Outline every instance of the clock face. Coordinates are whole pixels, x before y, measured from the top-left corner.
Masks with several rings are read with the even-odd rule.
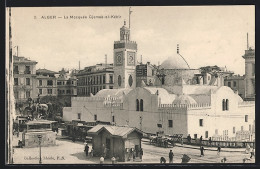
[[[127,55],[128,65],[135,65],[135,53],[133,52],[127,52]]]
[[[116,52],[116,61],[117,65],[122,65],[123,61],[123,53],[122,52],[118,52],[117,54]]]

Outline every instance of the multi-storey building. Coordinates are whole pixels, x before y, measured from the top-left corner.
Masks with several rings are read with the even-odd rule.
[[[90,96],[91,94],[95,94],[99,91],[103,89],[113,89],[114,81],[114,75],[113,64],[101,64],[103,63],[92,66],[86,67],[82,70],[79,71],[76,75],[78,81],[77,84],[77,95],[80,96]]]
[[[77,80],[75,74],[76,74],[76,70],[70,70],[72,71],[61,69],[63,70],[59,71],[59,74],[57,78],[57,84],[58,96],[69,97],[78,95],[77,94]]]
[[[144,85],[149,86],[153,86],[155,83],[155,79],[156,81],[157,75],[156,77],[157,73],[158,67],[155,65],[150,64],[150,62],[145,63],[147,64],[142,64],[142,63],[136,66],[136,87],[140,87]]]
[[[25,102],[28,98],[35,98],[37,97],[36,82],[36,66],[37,62],[32,60],[26,59],[28,58],[22,57],[14,56],[13,68],[14,80],[14,95],[16,102],[21,102],[21,103]]]
[[[36,72],[37,78],[36,76],[37,81],[37,85],[38,93],[40,97],[47,96],[57,96],[57,78],[56,80],[55,74],[59,74],[56,72],[45,69],[38,69]]]

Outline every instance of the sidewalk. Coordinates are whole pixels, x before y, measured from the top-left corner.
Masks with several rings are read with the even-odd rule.
[[[221,152],[245,152],[245,148],[225,148],[221,147]],[[199,146],[193,145],[189,145],[185,144],[181,145],[180,143],[175,143],[175,146],[178,147],[188,148],[193,149],[198,149],[199,151],[200,147]],[[204,146],[205,151],[206,150],[213,151],[217,151],[217,147],[212,147]],[[150,142],[150,140],[145,138],[144,139],[143,137],[142,142]]]

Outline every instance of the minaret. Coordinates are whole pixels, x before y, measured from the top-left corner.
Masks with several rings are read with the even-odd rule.
[[[126,26],[126,21],[124,21],[124,25],[120,28],[120,41],[115,41],[114,44],[114,73],[115,77],[114,82],[114,87],[115,89],[120,88],[135,88],[136,86],[136,75],[135,71],[137,62],[136,58],[137,52],[137,46],[136,42],[132,41],[130,41],[130,30],[131,29]]]
[[[255,100],[255,49],[251,49],[253,48],[249,47],[248,36],[248,32],[247,34],[247,50],[245,50],[245,54],[242,56],[245,60],[245,100]]]

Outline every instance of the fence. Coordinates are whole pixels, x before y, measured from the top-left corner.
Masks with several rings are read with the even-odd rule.
[[[247,142],[231,141],[211,141],[211,143],[209,143],[209,140],[202,140],[201,144],[199,138],[197,139],[191,139],[191,143],[188,143],[188,142],[187,138],[183,138],[183,143],[185,144],[196,145],[200,146],[201,145],[206,146],[217,147],[218,145],[222,147],[231,148],[246,148],[246,145],[249,144],[251,148],[252,147],[255,147],[255,142]]]

